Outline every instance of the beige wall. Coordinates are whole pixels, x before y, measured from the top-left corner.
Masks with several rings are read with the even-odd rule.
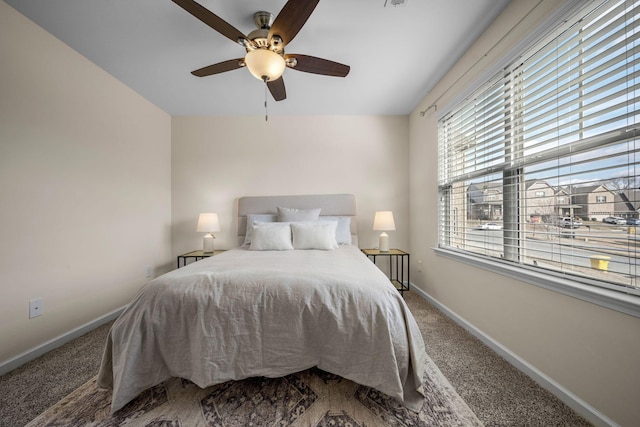
[[[0,354],[0,365],[22,353],[126,304],[145,281],[146,266],[151,266],[154,274],[163,273],[170,261],[170,117],[70,48],[0,1]],[[28,316],[29,299],[43,298],[43,315],[30,320]]]
[[[500,39],[538,3],[517,0],[512,3],[483,36],[416,109],[410,117],[410,177],[412,282],[484,334],[509,350],[611,420],[624,426],[636,425],[640,417],[640,406],[637,402],[640,391],[640,370],[637,365],[640,354],[640,319],[614,311],[438,256],[432,250],[438,244],[437,221],[437,116],[458,90],[463,90],[504,52],[537,25],[559,2],[545,2],[533,12],[495,48],[490,48]],[[436,101],[439,107],[437,112],[432,108],[422,118],[419,113]],[[423,261],[422,273],[418,271],[418,259]],[[445,92],[458,79],[451,91]]]
[[[353,193],[357,196],[361,248],[377,246],[379,233],[371,231],[375,210],[393,210],[397,231],[389,233],[391,246],[406,248],[409,240],[408,211],[408,117],[347,116],[285,117],[270,116],[267,123],[263,117],[173,117],[172,122],[172,194],[173,256],[202,247],[202,234],[195,231],[198,213],[210,211],[218,212],[222,230],[216,234],[216,248],[236,247],[235,199],[241,196],[303,194]]]

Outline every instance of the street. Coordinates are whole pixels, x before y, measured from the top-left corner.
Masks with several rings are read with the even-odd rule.
[[[612,227],[599,229],[582,227],[578,229],[565,229],[540,224],[535,228],[529,224],[524,242],[522,262],[556,270],[572,271],[584,275],[591,275],[602,272],[591,267],[591,256],[605,256],[610,258],[607,267],[608,275],[604,277],[609,281],[632,286],[640,286],[637,279],[640,272],[637,258],[640,254],[640,250],[635,239],[635,235],[630,237],[626,234]],[[467,249],[490,256],[503,256],[503,230],[482,230],[472,229],[467,231],[466,238],[468,245]]]

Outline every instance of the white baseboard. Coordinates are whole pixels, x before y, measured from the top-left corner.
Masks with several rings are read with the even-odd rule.
[[[115,319],[121,314],[125,307],[122,307],[113,311],[69,331],[44,343],[22,353],[12,358],[0,363],[0,375],[7,373],[32,360],[94,329]]]
[[[542,387],[557,397],[563,402],[587,420],[596,426],[611,427],[619,427],[619,425],[602,413],[576,395],[523,359],[473,325],[465,319],[431,296],[416,286],[412,284],[411,290],[429,302],[462,327],[477,338],[519,370],[534,380]]]

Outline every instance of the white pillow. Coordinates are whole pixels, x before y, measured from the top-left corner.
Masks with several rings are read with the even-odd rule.
[[[249,249],[252,250],[262,251],[269,250],[293,250],[291,235],[291,228],[290,223],[280,223],[276,222],[272,223],[268,223],[254,222],[251,244]]]
[[[293,237],[293,245],[294,249],[309,249],[332,250],[338,247],[335,236],[336,234],[337,221],[320,221],[316,222],[294,222],[290,224]]]
[[[307,209],[297,209],[291,208],[277,207],[278,215],[278,221],[281,222],[306,221],[314,221],[318,220],[321,208]]]
[[[251,242],[251,238],[253,230],[253,222],[277,222],[277,215],[271,214],[247,214],[247,225],[245,235],[245,239],[243,245],[249,245]]]
[[[338,221],[336,232],[336,240],[339,245],[352,244],[351,225],[351,216],[320,216],[318,221]]]

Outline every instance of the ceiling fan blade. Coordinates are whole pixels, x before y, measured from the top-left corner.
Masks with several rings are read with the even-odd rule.
[[[284,82],[282,77],[272,81],[267,81],[267,85],[271,94],[276,101],[280,101],[286,99],[286,92]]]
[[[229,60],[215,64],[192,71],[191,74],[192,74],[198,77],[202,77],[234,70],[240,68],[244,67],[244,59],[242,58],[235,59]]]
[[[311,73],[330,76],[341,77],[346,77],[350,70],[350,66],[324,59],[307,55],[295,54],[287,54],[284,58],[294,58],[297,62],[295,66],[290,68],[296,70]]]
[[[294,38],[306,22],[313,11],[319,2],[319,0],[289,0],[282,9],[275,19],[270,29],[268,37],[269,41],[274,35],[278,35],[283,41],[285,45],[289,44]]]
[[[171,0],[192,15],[218,32],[228,38],[237,43],[240,43],[240,40],[246,40],[246,36],[237,29],[198,3],[192,0]]]

